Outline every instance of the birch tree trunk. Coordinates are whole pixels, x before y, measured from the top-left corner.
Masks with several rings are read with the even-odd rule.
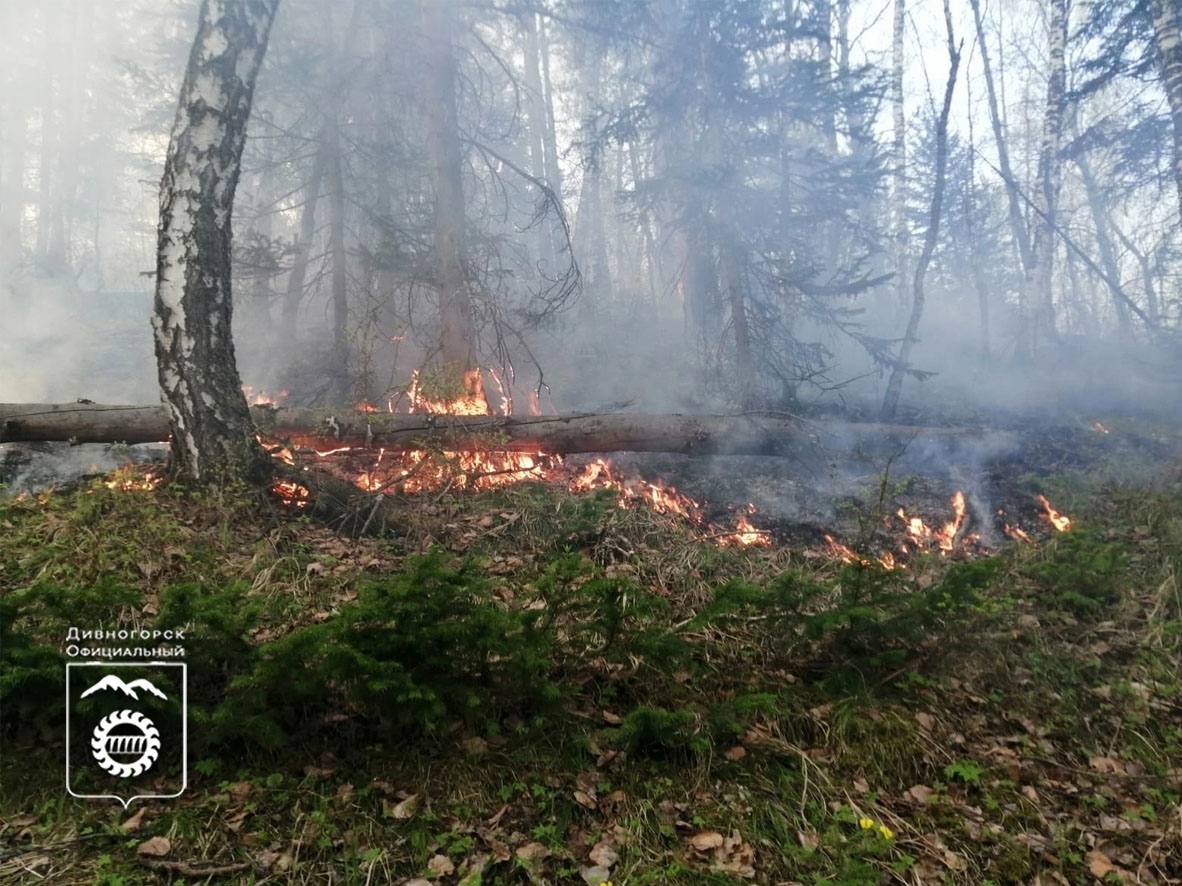
[[[236,366],[231,330],[231,215],[254,88],[279,0],[203,0],[168,151],[162,185],[153,325],[160,386],[171,429],[174,468],[180,478],[209,485],[241,476],[256,481],[265,479],[269,461],[259,446]]]
[[[476,357],[473,306],[464,267],[463,244],[465,217],[456,89],[456,64],[451,43],[452,0],[423,0],[420,10],[426,42],[427,66],[425,81],[428,121],[428,149],[431,157],[435,207],[434,247],[441,322],[439,358],[442,366],[443,381],[450,387],[463,386],[464,375],[475,366]]]
[[[1066,82],[1065,53],[1068,31],[1067,0],[1050,0],[1049,71],[1046,102],[1039,156],[1039,189],[1037,199],[1040,219],[1033,244],[1033,292],[1037,298],[1031,352],[1038,347],[1040,337],[1044,335],[1053,340],[1056,336],[1052,281],[1055,247],[1056,216],[1061,177],[1060,149],[1066,106]]]
[[[1182,37],[1180,33],[1178,9],[1175,0],[1150,0],[1149,7],[1163,84],[1170,107],[1173,133],[1173,164],[1175,180],[1179,201],[1179,210],[1182,214]]]

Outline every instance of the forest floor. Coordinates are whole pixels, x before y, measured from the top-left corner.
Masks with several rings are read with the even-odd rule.
[[[501,884],[979,884],[1182,883],[1182,440],[1176,432],[1113,423],[1109,432],[1154,440],[1135,464],[1125,448],[1109,459],[1028,458],[996,466],[988,482],[1047,496],[1072,523],[1065,533],[1027,521],[1033,541],[914,556],[896,570],[877,564],[886,513],[947,492],[902,471],[847,498],[844,527],[874,526],[864,537],[843,536],[867,561],[843,562],[813,534],[778,525],[773,546],[721,547],[675,516],[618,506],[611,490],[581,496],[538,482],[478,493],[425,494],[403,502],[403,521],[388,538],[345,539],[286,507],[262,507],[247,494],[200,495],[142,482],[144,468],[81,482],[58,492],[0,500],[1,882],[120,885],[159,882]],[[190,681],[190,787],[180,799],[119,804],[68,797],[62,779],[63,642],[69,626],[169,628],[185,624]]]

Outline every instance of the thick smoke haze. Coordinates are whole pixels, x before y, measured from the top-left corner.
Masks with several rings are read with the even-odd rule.
[[[949,63],[941,9],[908,4],[902,43],[893,41],[892,5],[836,0],[796,4],[789,22],[772,2],[447,4],[463,176],[462,246],[473,303],[477,363],[507,378],[518,407],[532,389],[557,411],[729,412],[750,408],[876,416],[905,333],[936,180],[937,114]],[[1060,108],[1051,114],[1055,0],[983,5],[979,29],[968,1],[949,5],[963,56],[948,125],[944,199],[913,350],[904,380],[898,422],[975,424],[1062,408],[1168,414],[1179,407],[1177,207],[1169,153],[1167,98],[1157,77],[1125,78],[1108,56],[1114,25],[1085,3],[1069,11]],[[242,379],[256,391],[288,391],[291,404],[391,402],[437,354],[439,323],[433,264],[432,113],[422,88],[427,42],[417,4],[395,0],[283,0],[259,83],[235,209],[235,332]],[[198,3],[48,0],[0,8],[0,402],[157,402],[150,326],[159,181]],[[1000,174],[985,65],[987,53],[1013,177],[1013,195]],[[1049,232],[1043,170],[1050,156],[1055,168]],[[1019,239],[1044,252],[1024,270]],[[891,85],[899,54],[902,105]],[[1152,33],[1134,47],[1152,58]]]

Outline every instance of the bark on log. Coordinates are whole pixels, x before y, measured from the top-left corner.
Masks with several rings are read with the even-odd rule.
[[[931,428],[868,423],[808,422],[782,414],[698,415],[616,413],[545,416],[462,416],[390,413],[256,406],[250,410],[260,434],[271,440],[283,440],[324,451],[346,445],[399,450],[438,448],[453,450],[479,449],[560,454],[630,451],[679,453],[689,455],[784,455],[798,453],[813,446],[845,448],[862,443],[925,446],[937,443],[942,450],[961,442],[976,444],[988,433],[989,449],[1003,448],[1015,438],[1008,432],[958,428]],[[87,404],[0,404],[0,442],[49,441],[142,443],[169,440],[169,425],[163,407]]]

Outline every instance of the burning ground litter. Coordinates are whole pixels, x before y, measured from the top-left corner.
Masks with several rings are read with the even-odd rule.
[[[976,557],[958,545],[978,528],[971,499],[997,490],[964,491],[963,519],[947,476],[887,480],[883,506],[870,514],[883,481],[850,471],[840,517],[809,528],[841,526],[857,560],[868,559],[877,537],[930,550],[901,571],[843,563],[760,512],[776,536],[772,547],[715,548],[677,511],[620,505],[614,486],[574,493],[567,484],[532,480],[484,489],[419,492],[402,498],[417,522],[386,538],[347,538],[302,519],[272,518],[249,503],[187,496],[147,477],[147,465],[0,506],[0,599],[17,613],[12,629],[30,638],[80,614],[110,627],[164,625],[180,605],[239,606],[227,635],[203,631],[193,659],[206,726],[189,795],[114,817],[94,806],[60,802],[60,775],[43,785],[44,734],[9,745],[0,820],[14,825],[0,854],[67,840],[81,827],[114,835],[108,847],[79,842],[17,858],[41,875],[69,868],[68,883],[142,874],[137,846],[165,833],[177,857],[251,866],[267,877],[293,868],[309,882],[343,881],[351,839],[389,882],[404,883],[447,860],[459,871],[484,866],[486,882],[517,882],[522,856],[545,882],[577,884],[592,852],[619,882],[694,884],[720,864],[774,883],[861,871],[864,884],[883,883],[902,867],[919,883],[1087,882],[1091,870],[1118,870],[1162,886],[1177,877],[1182,837],[1176,826],[1178,731],[1176,556],[1181,543],[1177,467],[1161,471],[1173,494],[1161,495],[1026,473],[1011,480],[1006,517],[1028,527],[1038,545],[1003,545],[1000,556]],[[387,707],[356,693],[367,683],[330,670],[333,691],[300,703],[302,737],[267,755],[208,743],[216,731],[249,719],[215,714],[250,660],[279,677],[249,691],[272,693],[320,672],[322,651],[376,636],[391,650],[397,625],[440,596],[421,624],[446,631],[448,659],[466,665],[469,647],[455,644],[457,626],[491,617],[448,589],[469,588],[471,566],[491,610],[557,624],[563,654],[540,658],[563,694],[547,708],[503,694],[518,683],[495,683],[428,734],[393,732]],[[668,458],[659,466],[710,518],[733,513],[706,493],[784,487],[786,471],[733,474],[734,465]],[[672,629],[693,654],[691,662],[664,663],[659,638]],[[432,652],[429,631],[399,662],[407,668]],[[451,676],[504,667],[506,649],[473,670],[458,666]],[[617,456],[612,475],[643,467],[649,459]],[[302,633],[323,630],[334,642],[299,646]],[[966,581],[982,596],[948,608]],[[1073,526],[1057,532],[1039,495]],[[399,612],[370,610],[377,600],[403,601]],[[23,875],[4,857],[0,874]]]
[[[673,455],[616,453],[592,457],[498,450],[496,434],[490,434],[486,445],[459,451],[432,449],[388,451],[379,446],[332,445],[331,438],[300,441],[260,438],[278,462],[296,470],[277,477],[273,492],[295,511],[306,511],[314,499],[315,478],[326,473],[371,495],[370,503],[359,500],[367,516],[351,528],[379,529],[384,503],[420,496],[455,495],[531,482],[559,485],[577,493],[610,490],[620,508],[643,507],[685,522],[701,539],[717,545],[754,546],[802,544],[822,548],[845,559],[867,557],[890,567],[903,565],[911,555],[929,553],[958,557],[982,555],[1009,541],[1028,543],[1071,524],[1046,498],[1046,491],[1021,480],[1025,475],[1123,461],[1161,457],[1170,443],[1133,425],[1102,434],[1088,420],[1075,426],[1027,425],[1015,433],[981,431],[975,439],[966,435],[934,438],[914,447],[874,448],[833,436],[788,458],[750,456],[694,458]],[[152,447],[99,447],[100,456],[85,462],[96,447],[19,446],[6,448],[5,463],[15,491],[118,465],[112,453],[139,451],[137,458],[151,457]],[[511,387],[490,371],[497,407],[489,406],[483,373],[471,373],[463,390],[450,398],[425,396],[416,375],[399,395],[383,400],[383,411],[453,416],[513,414]],[[288,395],[246,390],[257,403],[281,404]],[[55,476],[54,454],[69,453],[69,466]],[[539,411],[537,396],[517,396],[533,415]]]

